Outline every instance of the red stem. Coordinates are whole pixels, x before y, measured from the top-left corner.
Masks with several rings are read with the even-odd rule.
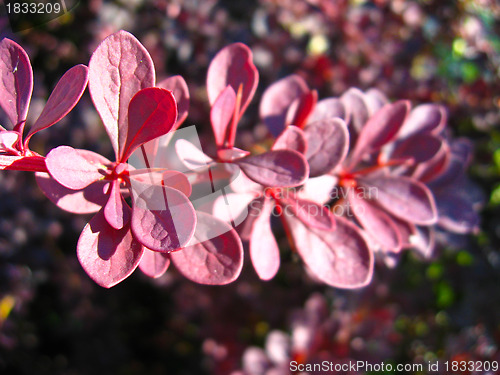
[[[37,155],[31,156],[14,156],[0,155],[0,170],[17,170],[21,171],[42,172],[48,172],[45,162],[45,157]]]

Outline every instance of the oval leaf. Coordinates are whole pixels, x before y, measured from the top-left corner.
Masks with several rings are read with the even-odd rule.
[[[385,210],[399,218],[420,225],[431,225],[436,223],[437,219],[437,212],[434,198],[430,190],[423,184],[410,178],[401,176],[391,176],[379,175],[376,177],[359,179],[359,183],[363,185],[372,191],[375,191],[375,199]]]
[[[423,104],[414,108],[411,112],[401,128],[399,135],[400,138],[407,138],[418,133],[429,133],[438,134],[443,130],[446,125],[447,118],[446,111],[442,106],[434,104]]]
[[[177,112],[175,100],[171,92],[165,89],[157,88],[147,88],[138,92],[132,99],[129,106],[128,117],[127,139],[122,148],[119,161],[125,161],[140,145],[166,134],[172,129],[177,117]]]
[[[295,74],[286,77],[274,83],[264,91],[260,105],[260,116],[267,126],[272,135],[276,137],[283,131],[286,125],[286,119],[287,113],[294,100],[299,99],[310,91],[303,78]]]
[[[220,51],[217,54],[211,62],[207,74],[207,91],[210,104],[213,105],[221,93],[227,86],[231,86],[234,92],[238,92],[240,85],[242,86],[242,95],[239,116],[245,111],[254,95],[257,88],[259,78],[257,69],[253,63],[251,50],[245,45],[241,43],[235,43],[225,47]]]
[[[219,148],[225,146],[228,139],[228,126],[233,116],[236,103],[236,94],[231,86],[227,86],[220,94],[212,106],[210,114],[211,122],[215,138],[216,144]]]
[[[72,148],[68,146],[61,146],[54,149],[47,155],[46,160],[47,168],[52,177],[65,187],[76,190],[82,189],[95,182],[103,178],[104,174],[101,170],[106,168],[103,162],[110,163],[108,160],[98,154],[88,151],[84,153]]]
[[[287,217],[287,221],[290,225],[293,239],[300,256],[314,275],[327,284],[336,287],[349,289],[358,288],[366,285],[371,281],[374,264],[374,259],[367,243],[357,227],[342,217],[336,217],[336,229],[332,231],[323,231],[308,227],[299,220],[292,217]]]
[[[135,269],[138,265],[143,254],[143,247],[139,242],[135,240],[128,226],[118,231],[111,227],[106,221],[104,217],[104,213],[100,210],[84,228],[79,238],[77,246],[77,255],[80,263],[85,271],[96,283],[105,288],[109,288],[117,284],[129,276]]]
[[[154,251],[169,252],[178,249],[187,245],[194,233],[196,225],[196,215],[193,206],[187,197],[178,190],[165,186],[150,186],[138,195],[134,194],[131,226],[135,237],[146,247]]]
[[[350,161],[350,165],[354,165],[358,163],[365,154],[370,153],[379,149],[384,145],[395,138],[407,115],[410,109],[410,102],[402,100],[394,103],[388,104],[383,107],[369,119],[360,132]]]
[[[270,187],[294,187],[303,184],[307,179],[309,172],[308,164],[303,155],[293,150],[274,150],[258,155],[253,155],[234,161],[250,179],[262,185]]]
[[[180,250],[170,254],[171,260],[179,271],[187,278],[197,283],[209,285],[225,285],[237,279],[241,272],[243,264],[243,247],[240,239],[235,230],[226,223],[218,219],[213,216],[202,212],[198,212],[198,224],[194,235],[190,245]]]
[[[312,201],[298,198],[290,191],[283,191],[278,200],[282,211],[285,216],[295,216],[304,223],[304,225],[322,230],[333,230],[335,227],[335,223],[333,215],[327,208]]]
[[[92,184],[81,190],[75,190],[67,188],[59,183],[47,173],[40,172],[35,174],[36,180],[38,185],[47,198],[60,208],[71,213],[81,214],[96,213],[105,205],[109,197],[105,193],[109,190],[108,181],[99,181]]]
[[[142,258],[139,264],[139,269],[146,275],[152,278],[157,278],[163,275],[167,270],[170,264],[169,254],[148,250],[150,249],[144,249],[144,253]]]
[[[364,197],[362,191],[357,191],[354,189],[350,189],[348,193],[348,199],[350,207],[352,211],[361,225],[375,240],[382,248],[385,251],[400,252],[402,245],[402,241],[399,229],[389,216],[384,211],[377,207]]]
[[[89,89],[94,105],[99,113],[111,141],[117,161],[121,154],[127,138],[127,131],[129,124],[128,117],[129,103],[136,93],[141,89],[154,86],[155,74],[153,63],[149,53],[133,35],[122,30],[107,37],[96,49],[89,62]]]
[[[337,98],[327,98],[321,100],[317,102],[315,107],[309,118],[308,122],[311,123],[321,120],[326,120],[334,118],[340,118],[346,121],[346,117],[347,115],[345,107],[341,100]]]
[[[33,89],[33,74],[30,62],[28,56],[22,47],[10,39],[4,38],[0,43],[0,105],[10,120],[13,127],[26,119],[29,105]],[[22,128],[18,129],[14,129],[22,133]]]
[[[130,218],[130,208],[124,200],[120,192],[120,182],[117,180],[113,180],[110,187],[109,198],[105,206],[104,211],[104,215],[108,223],[115,229],[119,230],[123,228],[129,222]]]
[[[298,152],[305,155],[307,148],[307,143],[305,135],[303,131],[299,128],[295,126],[288,126],[279,136],[274,143],[272,148],[273,150],[284,149],[290,149]]]
[[[274,202],[270,199],[265,199],[257,218],[253,222],[250,238],[250,257],[255,270],[260,279],[265,280],[269,280],[273,278],[279,270],[280,264],[280,257],[279,248],[271,228],[270,220],[272,211],[274,207]],[[256,214],[254,211],[252,214]]]
[[[71,111],[77,103],[82,95],[87,85],[88,75],[88,68],[84,65],[77,65],[67,71],[59,81],[50,96],[42,112],[28,133],[25,143],[27,144],[32,135],[41,130],[49,127],[59,121]]]
[[[307,151],[305,155],[309,165],[310,170],[309,174],[311,178],[326,174],[332,170],[344,160],[347,154],[349,146],[349,134],[346,125],[342,119],[336,118],[332,119],[323,120],[308,124],[305,128],[304,131],[308,147]]]
[[[176,122],[173,127],[172,131],[177,129],[186,119],[188,115],[190,102],[190,96],[188,87],[186,82],[183,77],[179,75],[176,75],[165,79],[157,84],[156,87],[163,88],[171,91],[174,97],[177,104],[177,108],[178,116]]]

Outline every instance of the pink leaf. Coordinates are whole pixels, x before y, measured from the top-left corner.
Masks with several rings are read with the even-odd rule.
[[[444,141],[437,137],[426,133],[418,133],[398,143],[390,157],[394,159],[412,159],[416,164],[425,162],[433,158],[443,147]]]
[[[362,196],[363,192],[350,189],[348,195],[349,204],[354,214],[361,225],[381,246],[384,251],[388,251],[397,252],[401,250],[402,242],[400,231],[389,215]]]
[[[22,47],[11,40],[4,38],[0,43],[0,72],[1,76],[0,83],[0,105],[10,119],[12,126],[16,126],[22,121],[26,120],[29,105],[33,88],[33,74],[30,62],[28,56]],[[22,127],[13,129],[22,133]]]
[[[127,138],[120,155],[120,161],[124,161],[142,144],[166,134],[171,130],[177,117],[177,113],[175,100],[171,92],[167,90],[158,88],[147,88],[140,91],[134,96],[130,102],[128,116],[129,124],[127,130]]]
[[[120,230],[116,230],[109,225],[105,220],[103,212],[99,211],[85,227],[82,232],[78,241],[77,248],[77,255],[81,265],[85,271],[96,283],[105,288],[109,288],[117,284],[129,276],[139,264],[144,251],[142,246],[131,234],[129,225]]]
[[[273,150],[284,149],[290,149],[298,152],[305,155],[307,148],[307,143],[305,135],[303,131],[299,128],[295,126],[288,126],[279,136],[274,143],[272,148]]]
[[[157,278],[163,275],[167,270],[170,264],[169,254],[152,251],[148,249],[144,249],[144,254],[139,265],[139,269],[146,275],[152,278]]]
[[[215,138],[216,144],[219,147],[223,147],[227,145],[228,137],[228,126],[233,116],[236,103],[236,94],[231,86],[227,86],[220,94],[212,106],[210,114],[211,122]]]
[[[188,115],[190,102],[190,96],[188,87],[186,82],[183,77],[179,75],[176,75],[165,79],[157,84],[156,87],[163,88],[172,91],[174,97],[177,104],[178,117],[176,122],[172,129],[172,131],[177,129],[186,119]]]
[[[50,96],[42,112],[30,130],[25,141],[26,145],[29,141],[30,137],[37,132],[51,126],[60,120],[72,110],[79,100],[87,85],[88,75],[88,68],[83,65],[77,65],[67,71],[59,81]]]
[[[284,215],[287,216],[294,216],[296,217],[309,227],[327,231],[335,229],[335,221],[332,213],[326,207],[309,200],[302,199],[295,197],[293,193],[285,190],[278,198],[279,204]]]
[[[133,35],[122,30],[107,37],[96,49],[89,62],[89,89],[94,104],[101,117],[115,152],[116,160],[123,154],[123,150],[127,137],[127,131],[129,124],[128,117],[129,103],[136,93],[141,89],[154,86],[155,74],[152,59],[147,51]]]
[[[418,133],[427,133],[438,134],[443,130],[446,125],[447,117],[446,111],[442,106],[434,104],[424,104],[416,107],[411,111],[400,130],[399,137],[406,138]]]
[[[294,100],[291,104],[287,111],[285,119],[285,125],[294,125],[300,128],[304,127],[308,118],[315,106],[317,101],[317,92],[314,90],[307,92],[300,97]]]
[[[146,247],[154,251],[169,252],[180,248],[186,246],[195,231],[196,221],[196,215],[193,206],[187,197],[178,190],[165,186],[151,186],[134,197],[132,212],[132,220],[131,227],[136,238]]]
[[[262,154],[249,156],[235,161],[235,162],[249,178],[258,183],[270,187],[292,187],[300,185],[304,183],[308,176],[309,170],[308,165],[303,155],[293,150],[273,150]]]
[[[308,120],[309,123],[315,122],[321,120],[326,120],[334,118],[340,118],[346,121],[347,119],[346,117],[347,115],[345,107],[341,100],[336,98],[327,98],[317,102],[315,107]]]
[[[109,182],[105,181],[99,181],[92,184],[81,190],[75,190],[67,188],[59,183],[47,173],[36,173],[36,180],[40,188],[47,198],[63,210],[73,213],[81,214],[96,213],[105,205],[109,197],[105,193],[108,189]]]
[[[410,109],[410,103],[407,101],[399,101],[394,103],[388,104],[381,108],[375,115],[370,118],[362,129],[357,139],[353,153],[349,162],[351,166],[357,164],[364,155],[380,149],[384,145],[395,138]]]
[[[420,225],[431,225],[436,223],[437,219],[437,211],[433,195],[425,185],[411,178],[399,176],[390,176],[380,175],[375,177],[359,179],[359,183],[372,190],[375,189],[375,199],[386,211],[401,219]]]
[[[337,217],[336,221],[337,225],[335,231],[323,231],[306,226],[299,220],[292,217],[286,217],[291,227],[291,232],[299,254],[312,273],[325,283],[335,287],[351,289],[365,286],[371,281],[374,264],[374,258],[364,238],[357,227],[345,219]]]
[[[280,255],[278,246],[271,228],[270,221],[272,211],[274,207],[274,202],[270,199],[265,199],[261,210],[258,214],[258,216],[253,222],[250,239],[250,255],[252,263],[257,274],[262,280],[269,280],[273,278],[278,271],[280,264]]]
[[[245,111],[254,95],[258,84],[258,71],[252,61],[252,52],[247,46],[241,43],[235,43],[225,47],[219,51],[210,64],[207,74],[207,87],[208,97],[211,105],[213,105],[221,93],[228,85],[232,87],[234,92],[238,92],[240,85],[242,86],[242,98],[239,116]]]
[[[46,160],[47,168],[52,177],[64,186],[70,189],[79,190],[103,178],[104,174],[100,170],[105,168],[104,162],[111,163],[98,154],[88,151],[85,153],[67,146],[61,146],[54,149],[47,155]]]
[[[446,142],[442,142],[439,150],[435,153],[431,159],[419,164],[417,166],[412,174],[412,177],[422,182],[427,182],[437,177],[442,173],[445,172],[449,164],[451,157],[450,148]]]
[[[346,117],[350,119],[348,124],[351,131],[350,136],[359,134],[359,133],[366,123],[368,119],[372,114],[369,109],[363,92],[356,88],[351,88],[342,95],[340,99],[344,105],[346,112]]]
[[[233,228],[224,222],[212,216],[202,212],[198,212],[198,224],[192,241],[189,246],[170,254],[171,260],[179,271],[187,278],[197,283],[211,285],[225,285],[237,279],[241,272],[243,264],[243,247],[241,241],[236,232]],[[220,235],[214,236],[215,233]]]
[[[373,115],[385,105],[389,103],[389,101],[383,93],[377,89],[372,88],[366,91],[363,96],[367,108],[370,115]]]
[[[120,181],[115,179],[111,183],[109,195],[109,199],[106,204],[104,210],[104,215],[107,221],[114,229],[119,230],[123,228],[129,222],[130,218],[130,208],[124,200],[120,192]]]
[[[305,128],[304,131],[308,147],[307,151],[305,155],[309,165],[310,170],[309,174],[311,178],[326,174],[332,170],[344,160],[347,154],[349,146],[349,135],[347,127],[342,119],[335,118],[333,119],[327,119],[308,124]]]
[[[286,125],[286,120],[287,112],[294,101],[301,98],[302,96],[310,91],[303,78],[297,75],[290,75],[274,83],[266,89],[262,97],[260,108],[260,116],[267,126],[273,136],[278,136],[284,129]]]

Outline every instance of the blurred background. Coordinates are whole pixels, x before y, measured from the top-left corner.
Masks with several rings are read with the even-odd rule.
[[[443,103],[449,111],[449,126],[453,134],[471,139],[476,149],[469,175],[484,192],[481,230],[476,236],[447,237],[432,259],[425,261],[406,251],[395,268],[377,264],[372,284],[360,290],[344,291],[318,284],[307,275],[298,257],[289,251],[286,238],[281,232],[282,266],[273,281],[261,282],[247,261],[239,280],[223,288],[197,285],[181,277],[172,267],[161,279],[149,279],[138,272],[111,290],[100,288],[84,273],[76,257],[76,240],[89,217],[64,213],[44,197],[30,173],[7,171],[0,173],[0,374],[131,374],[230,374],[240,369],[246,375],[260,375],[281,362],[326,359],[334,361],[365,360],[375,363],[419,363],[452,360],[500,360],[500,58],[500,6],[496,0],[376,0],[262,0],[258,1],[214,0],[141,0],[119,1],[91,0],[71,3],[71,10],[58,18],[31,28],[27,18],[13,27],[1,6],[0,35],[15,40],[27,51],[33,65],[35,84],[29,119],[37,117],[54,85],[66,70],[79,63],[88,64],[91,53],[104,37],[122,28],[134,34],[149,51],[155,63],[158,79],[180,73],[190,86],[191,104],[187,125],[196,124],[200,133],[210,142],[209,107],[205,87],[206,70],[213,56],[225,45],[239,41],[251,47],[260,76],[257,94],[241,122],[240,143],[259,137],[258,103],[263,90],[276,80],[292,73],[300,74],[321,97],[338,96],[351,87],[380,89],[390,100],[409,99],[415,104],[427,102]],[[112,148],[86,91],[80,103],[62,122],[32,138],[32,149],[44,155],[52,148],[65,143],[111,156]]]

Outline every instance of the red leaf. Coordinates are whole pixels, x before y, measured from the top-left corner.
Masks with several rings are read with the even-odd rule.
[[[196,225],[196,215],[193,206],[187,197],[178,190],[165,186],[151,186],[139,194],[134,196],[132,212],[132,220],[131,227],[136,238],[146,247],[154,251],[169,252],[180,248],[186,246],[193,235]]]
[[[391,155],[391,159],[412,159],[416,164],[425,162],[431,159],[443,148],[444,141],[437,137],[426,133],[418,133],[398,143]]]
[[[179,75],[176,75],[165,79],[157,84],[156,87],[163,88],[171,91],[174,97],[177,104],[177,109],[178,115],[177,120],[171,131],[175,130],[184,122],[188,115],[190,102],[190,96],[188,87],[186,82],[183,77]]]
[[[317,102],[308,120],[309,124],[321,120],[326,120],[334,118],[340,118],[347,121],[347,115],[345,106],[340,99],[334,98],[327,98]]]
[[[105,168],[105,164],[110,164],[110,162],[100,155],[89,151],[84,152],[72,148],[68,146],[61,146],[54,149],[47,155],[46,160],[47,168],[52,177],[65,187],[76,190],[82,189],[91,184],[103,178],[104,174],[100,170]]]
[[[92,184],[83,189],[79,190],[68,189],[59,183],[47,173],[36,173],[35,175],[38,185],[47,198],[63,210],[73,213],[81,214],[96,213],[105,205],[109,197],[104,193],[108,191],[108,186],[109,182],[105,181],[99,181]]]
[[[271,228],[270,218],[275,203],[270,199],[265,199],[257,218],[253,222],[250,239],[250,257],[255,270],[260,279],[265,280],[269,280],[273,278],[279,270],[280,264],[280,255],[278,246]]]
[[[299,128],[295,126],[288,126],[279,136],[274,143],[272,148],[273,150],[284,149],[290,149],[298,152],[305,155],[307,148],[307,143],[305,135],[303,131]]]
[[[258,83],[258,71],[252,61],[252,52],[247,46],[241,43],[235,43],[225,47],[219,51],[210,64],[207,74],[207,87],[208,97],[211,105],[213,105],[221,93],[227,86],[231,86],[234,92],[238,92],[240,85],[242,85],[242,98],[239,116],[244,113],[255,93]]]
[[[400,138],[407,138],[418,133],[427,133],[438,134],[443,130],[446,125],[447,117],[446,111],[442,106],[434,104],[424,104],[416,107],[412,110],[401,128],[399,135]]]
[[[364,155],[380,149],[384,145],[395,138],[406,117],[410,109],[410,103],[407,101],[399,101],[394,103],[385,105],[373,116],[369,119],[360,132],[350,159],[349,165],[356,165]]]
[[[270,187],[292,187],[301,185],[306,181],[309,171],[308,165],[303,155],[293,150],[273,150],[262,154],[256,155],[251,155],[235,161],[235,162],[249,178],[258,183]]]
[[[29,58],[23,48],[13,41],[5,38],[0,43],[0,105],[10,120],[13,127],[26,119],[33,88],[33,74]],[[14,128],[22,133],[23,124],[19,129]]]
[[[344,160],[347,154],[349,146],[349,135],[347,127],[342,119],[337,118],[333,119],[327,119],[308,124],[304,130],[308,148],[305,154],[310,168],[309,177],[315,177],[326,174],[332,170]]]
[[[279,197],[279,203],[285,216],[295,216],[306,225],[312,228],[316,228],[322,230],[333,230],[335,227],[335,221],[332,213],[328,209],[327,207],[320,205],[312,201],[298,198],[295,197],[292,192],[284,191],[282,196]]]
[[[336,287],[349,289],[358,288],[366,285],[371,281],[374,264],[374,259],[367,243],[357,227],[345,219],[336,217],[336,229],[332,231],[323,231],[306,226],[298,219],[291,217],[286,218],[291,227],[291,233],[300,256],[314,275],[327,284]]]
[[[144,249],[144,254],[139,265],[139,269],[146,275],[152,278],[157,278],[163,275],[167,270],[170,264],[169,254],[148,250],[150,249]]]
[[[375,177],[359,179],[358,182],[371,190],[376,189],[375,198],[378,203],[388,212],[401,219],[420,225],[431,225],[436,223],[437,219],[437,211],[433,195],[425,185],[411,178],[399,176],[390,176],[380,175]]]
[[[117,284],[129,276],[139,264],[144,251],[142,245],[134,239],[128,225],[120,230],[113,229],[105,220],[103,211],[99,211],[85,227],[82,232],[78,241],[77,248],[77,255],[81,265],[87,274],[98,284],[104,287],[109,288]]]
[[[123,150],[127,137],[127,131],[129,124],[128,117],[129,103],[136,93],[143,88],[154,86],[155,74],[152,59],[147,51],[133,35],[122,30],[107,37],[96,49],[89,62],[89,89],[94,104],[101,117],[115,152],[116,160],[123,154]]]
[[[190,245],[180,250],[170,254],[171,260],[179,271],[187,278],[197,283],[211,285],[225,285],[237,279],[241,272],[243,264],[243,247],[241,241],[236,232],[233,228],[224,222],[212,216],[202,212],[198,212],[198,224],[194,235]]]
[[[375,240],[382,248],[385,251],[400,252],[402,245],[402,241],[400,231],[389,215],[362,196],[361,197],[362,191],[355,191],[355,189],[350,189],[348,195],[349,204],[354,214],[361,225]]]
[[[144,143],[152,140],[168,133],[172,128],[177,117],[177,113],[175,100],[171,92],[167,90],[158,88],[147,88],[138,92],[132,99],[129,106],[128,118],[129,122],[126,142],[123,146],[119,161],[125,161],[134,151],[137,148]]]
[[[260,116],[267,126],[272,135],[276,137],[283,131],[286,125],[286,119],[287,113],[294,100],[299,99],[310,91],[303,78],[297,75],[290,75],[274,83],[266,89],[262,97],[260,107]]]
[[[77,65],[67,71],[59,81],[50,96],[42,112],[30,130],[26,137],[25,144],[27,144],[32,135],[41,130],[51,126],[60,120],[70,112],[78,102],[84,91],[87,85],[88,75],[88,68],[83,65]]]
[[[304,127],[308,118],[315,106],[317,101],[317,92],[314,90],[307,92],[300,97],[294,100],[291,104],[287,111],[285,119],[285,125],[294,125],[300,128]]]
[[[124,200],[120,192],[120,180],[113,180],[110,187],[109,198],[105,206],[104,211],[104,215],[108,223],[115,229],[119,230],[123,228],[129,222],[130,218],[130,208]]]
[[[216,144],[219,147],[227,146],[228,138],[228,126],[233,118],[236,102],[236,94],[231,86],[227,86],[220,94],[212,106],[210,114],[211,122],[215,138]]]

